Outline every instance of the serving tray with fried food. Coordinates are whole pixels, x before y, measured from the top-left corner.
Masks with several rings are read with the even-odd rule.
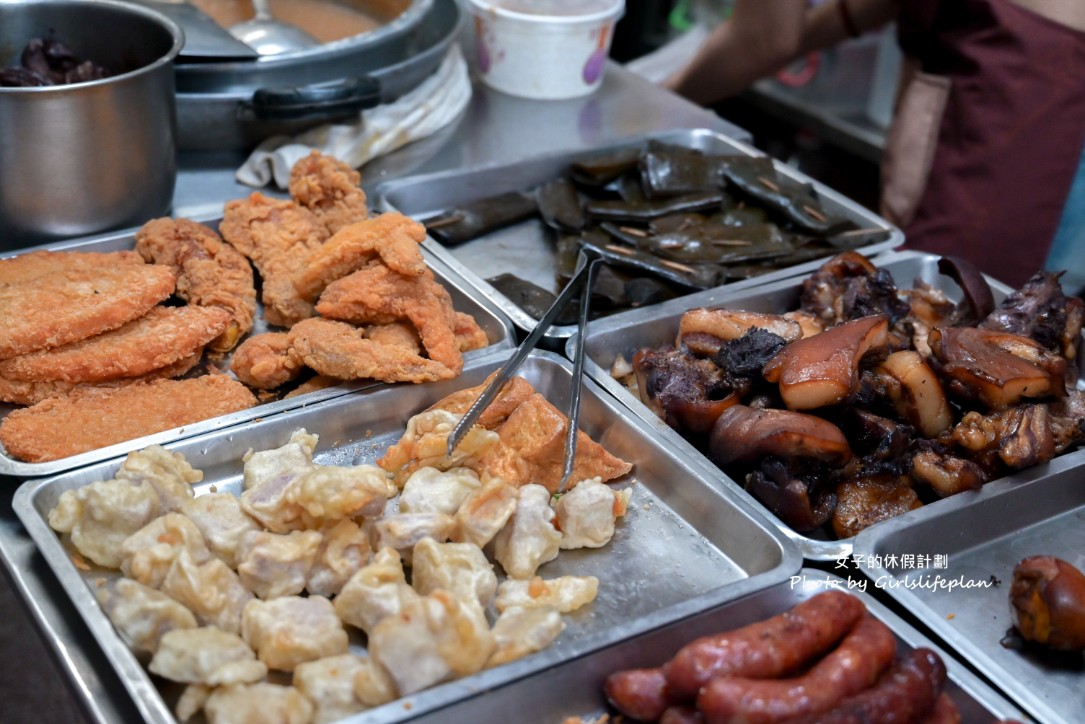
[[[697,470],[590,380],[584,381],[576,464],[569,488],[556,494],[563,467],[564,409],[572,380],[572,364],[552,353],[534,352],[450,457],[447,436],[508,353],[468,360],[459,379],[346,395],[231,428],[134,451],[125,457],[24,484],[16,493],[15,510],[147,721],[160,721],[202,710],[209,721],[224,721],[256,706],[328,721],[365,710],[368,721],[394,721],[425,714],[613,643],[785,580],[801,565],[797,548],[748,505],[704,484]]]
[[[155,219],[134,230],[27,250],[0,259],[0,440],[0,473],[21,476],[47,474],[120,454],[142,446],[236,423],[381,383],[419,383],[456,377],[465,357],[512,346],[514,332],[500,311],[421,247],[424,227],[400,213],[370,214],[357,172],[316,152],[295,165],[289,198],[272,198],[259,193],[226,202],[220,218],[198,220],[167,217]]]

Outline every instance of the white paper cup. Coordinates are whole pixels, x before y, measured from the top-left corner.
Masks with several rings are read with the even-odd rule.
[[[616,23],[624,11],[624,0],[469,0],[468,6],[474,18],[478,73],[483,82],[494,89],[516,96],[538,99],[563,99],[587,95],[597,88],[602,80]]]

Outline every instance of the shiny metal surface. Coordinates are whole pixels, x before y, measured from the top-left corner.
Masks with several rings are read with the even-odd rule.
[[[31,39],[54,34],[78,55],[119,72],[118,76],[76,84],[27,88],[0,88],[0,238],[0,251],[131,225],[169,210],[176,179],[176,126],[173,63],[184,41],[178,24],[158,12],[113,0],[44,0],[40,2],[0,2],[0,65],[8,66]]]
[[[229,27],[229,32],[239,40],[253,48],[261,55],[273,55],[307,50],[320,44],[313,37],[300,28],[275,18],[271,12],[267,0],[252,0],[254,12],[253,17]]]
[[[250,409],[222,416],[50,462],[30,463],[19,461],[8,455],[0,444],[0,475],[35,476],[48,475],[108,459],[151,444],[157,444],[239,424],[264,416],[338,396],[352,391],[380,387],[384,384],[370,380],[358,380],[344,383],[288,399],[267,402]],[[515,342],[515,330],[496,306],[479,296],[472,286],[423,248],[423,253],[437,280],[448,289],[456,310],[472,314],[491,342],[488,347],[465,354],[465,359],[481,356],[493,351],[511,348]],[[74,251],[109,251],[134,248],[134,230],[39,247],[43,249]],[[256,322],[252,334],[269,331],[258,303]],[[11,405],[0,402],[0,420],[16,408]],[[221,370],[228,373],[230,360],[229,356],[215,363]],[[196,219],[217,228],[218,218],[210,219]]]
[[[509,164],[489,166],[466,171],[451,171],[406,177],[380,186],[377,190],[381,207],[398,210],[415,218],[425,218],[465,203],[511,191],[526,191],[567,173],[570,164],[595,153],[644,144],[651,139],[715,154],[758,156],[765,155],[748,144],[707,129],[695,128],[654,133],[593,149],[532,156]],[[522,278],[552,292],[557,292],[556,257],[551,233],[540,220],[532,219],[493,232],[453,248],[447,248],[431,237],[424,244],[476,285],[485,295],[494,300],[522,331],[532,330],[538,321],[485,280],[502,273],[513,271]],[[792,167],[775,161],[777,172],[788,179],[813,185],[829,214],[853,220],[861,228],[885,231],[886,239],[858,250],[869,256],[898,247],[904,243],[903,233],[883,219]],[[821,260],[794,266],[728,285],[732,289],[741,289],[817,269]],[[546,336],[551,340],[565,340],[576,332],[575,325],[553,326]]]
[[[607,709],[602,684],[611,672],[633,668],[651,668],[661,665],[683,645],[699,637],[729,630],[776,615],[829,588],[847,589],[847,581],[824,571],[806,568],[785,582],[728,602],[679,622],[670,624],[642,635],[634,635],[608,647],[523,680],[486,692],[419,719],[419,723],[464,722],[520,722],[526,702],[530,702],[534,721],[558,722],[572,716],[579,716],[587,721],[613,711]],[[945,691],[957,706],[963,722],[980,722],[1022,718],[1019,710],[960,663],[951,653],[939,647],[865,592],[849,590],[864,602],[870,612],[889,627],[897,637],[899,655],[923,646],[937,651],[947,666],[948,679]]]
[[[743,501],[703,483],[698,470],[599,387],[586,380],[580,428],[613,453],[635,464],[632,473],[615,486],[634,490],[627,513],[612,541],[603,549],[566,551],[539,572],[544,575],[597,575],[600,580],[599,596],[591,606],[566,617],[567,629],[552,647],[516,662],[427,690],[367,712],[366,721],[397,721],[436,710],[470,696],[550,668],[559,663],[783,581],[798,570],[801,562],[797,548]],[[243,454],[248,450],[265,450],[284,444],[299,427],[321,436],[315,459],[324,464],[350,465],[373,461],[403,434],[407,419],[453,391],[481,383],[508,356],[506,351],[472,361],[459,379],[430,385],[388,387],[365,394],[350,394],[232,428],[167,444],[168,449],[181,453],[206,475],[196,490],[240,491]],[[12,506],[51,569],[84,620],[145,721],[171,722],[170,706],[112,628],[93,597],[94,573],[77,570],[60,538],[47,525],[47,515],[62,493],[111,476],[121,461],[114,459],[42,480],[29,481],[17,490]],[[554,354],[542,352],[532,355],[520,369],[521,375],[560,409],[570,389],[570,363]]]
[[[1013,568],[1022,559],[1031,555],[1053,555],[1085,571],[1085,451],[1078,451],[1049,463],[950,498],[860,532],[854,543],[854,561],[875,587],[881,588],[924,622],[943,641],[1040,722],[1079,722],[1085,709],[1085,673],[1080,655],[1050,655],[1003,646],[1003,640],[1013,628],[1009,600]],[[944,568],[901,565],[901,554],[915,555],[925,562],[944,556]]]
[[[832,540],[821,534],[817,536],[797,533],[777,518],[745,491],[740,484],[725,474],[610,375],[609,371],[615,359],[622,354],[628,361],[639,348],[674,344],[681,316],[689,309],[699,307],[720,307],[767,313],[780,313],[798,308],[802,281],[805,275],[797,277],[739,291],[724,287],[669,301],[653,307],[623,313],[591,323],[587,332],[586,369],[588,375],[616,396],[636,414],[649,421],[669,442],[702,462],[708,475],[719,484],[745,497],[777,523],[783,533],[797,542],[806,559],[816,561],[833,561],[850,556],[854,539]],[[877,267],[888,270],[899,287],[906,288],[921,280],[946,293],[951,299],[960,300],[961,292],[955,282],[937,271],[938,256],[917,252],[886,252],[873,260]],[[1006,285],[988,278],[997,303],[1012,290]],[[941,502],[926,506],[936,508]]]

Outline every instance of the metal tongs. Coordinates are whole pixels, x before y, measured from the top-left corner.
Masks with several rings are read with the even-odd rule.
[[[563,473],[556,492],[563,493],[573,471],[577,440],[584,358],[584,339],[588,321],[590,301],[596,267],[603,258],[593,249],[582,248],[577,271],[533,329],[495,375],[485,389],[455,426],[447,441],[447,455],[451,457],[455,449],[492,401],[564,310],[578,290],[581,292],[573,360],[572,387],[566,415],[568,420],[564,450]]]

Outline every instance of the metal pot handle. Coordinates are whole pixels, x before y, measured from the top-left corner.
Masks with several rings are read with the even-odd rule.
[[[363,76],[325,84],[280,88],[264,88],[256,90],[250,100],[240,102],[238,112],[240,120],[290,120],[307,119],[311,120],[330,119],[347,115],[378,105],[380,101],[380,82],[375,78]]]

